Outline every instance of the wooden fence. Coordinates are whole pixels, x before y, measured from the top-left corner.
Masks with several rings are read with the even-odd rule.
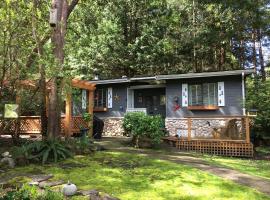
[[[19,133],[22,134],[40,134],[41,132],[41,121],[39,116],[22,116],[18,119],[0,119],[0,134],[4,135],[5,134],[11,134],[15,132],[17,122],[19,125]],[[73,116],[72,118],[71,125],[71,129],[72,133],[79,133],[81,128],[87,128],[88,126],[87,122],[85,122],[81,116]],[[65,116],[61,116],[61,133],[63,134],[65,133],[64,129],[65,125]]]

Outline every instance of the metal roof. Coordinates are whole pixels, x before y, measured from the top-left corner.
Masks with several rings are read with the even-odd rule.
[[[240,75],[244,72],[245,75],[248,75],[253,73],[255,71],[252,69],[248,69],[244,70],[238,70],[226,71],[212,72],[192,73],[180,74],[164,75],[160,75],[147,77],[143,77],[123,78],[118,79],[98,80],[93,80],[89,82],[94,83],[98,85],[105,84],[122,83],[135,82],[140,81],[159,80],[160,80],[181,79],[207,77],[227,76],[236,75]]]

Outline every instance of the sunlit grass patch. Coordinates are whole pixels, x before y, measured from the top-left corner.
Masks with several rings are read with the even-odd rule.
[[[79,189],[95,189],[119,198],[127,200],[159,200],[164,199],[168,200],[183,199],[195,199],[193,200],[207,199],[270,199],[270,197],[264,195],[250,188],[242,186],[194,168],[188,166],[155,159],[148,158],[144,156],[125,153],[99,152],[95,154],[86,156],[77,156],[72,159],[69,159],[63,162],[50,165],[41,166],[29,165],[31,166],[17,168],[9,173],[28,171],[35,169],[41,170],[43,173],[54,174],[54,179],[69,181],[69,180],[77,185]],[[60,166],[66,163],[76,163],[78,167],[67,169]],[[73,199],[84,199],[75,196]]]

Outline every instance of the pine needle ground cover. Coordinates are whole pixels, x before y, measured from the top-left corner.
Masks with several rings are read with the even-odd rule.
[[[147,158],[142,156],[127,153],[105,152],[98,152],[93,155],[81,156],[77,156],[64,162],[48,165],[32,165],[25,167],[19,167],[9,172],[4,175],[0,175],[0,177],[17,174],[35,173],[36,172],[40,173],[53,174],[55,179],[68,181],[69,180],[77,185],[79,189],[85,190],[94,189],[104,192],[121,199],[130,200],[159,200],[164,199],[168,200],[183,199],[192,199],[196,200],[211,199],[236,199],[240,200],[253,199],[261,199],[265,200],[270,199],[270,197],[258,192],[253,189],[230,182],[192,167],[154,159]],[[76,166],[72,168],[65,168],[66,165]],[[77,196],[72,199],[83,199],[83,197]]]

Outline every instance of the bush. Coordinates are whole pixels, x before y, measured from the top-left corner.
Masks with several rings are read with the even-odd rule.
[[[68,147],[76,154],[88,154],[93,152],[96,151],[97,148],[93,141],[86,135],[84,135],[78,138],[71,138],[66,141]]]
[[[125,115],[123,123],[123,127],[125,131],[127,134],[131,134],[134,138],[137,148],[139,145],[139,140],[145,137],[150,138],[152,143],[156,144],[160,143],[162,135],[163,137],[164,135],[164,131],[163,133],[162,129],[164,126],[164,121],[161,116],[157,115],[158,116],[149,116],[142,112],[130,112]]]
[[[249,109],[256,108],[258,111],[257,117],[254,118],[254,124],[252,132],[253,131],[256,135],[254,136],[261,136],[270,137],[270,105],[269,101],[270,97],[270,79],[266,79],[265,81],[260,80],[257,76],[253,79],[249,79],[247,83],[247,100],[246,105],[248,110]]]
[[[46,162],[52,161],[56,162],[62,159],[65,159],[72,156],[71,152],[69,150],[63,142],[59,140],[55,139],[47,139],[49,140],[38,141],[27,144],[24,145],[18,148],[17,151],[19,155],[15,155],[18,157],[22,157],[26,160],[31,161],[39,161],[43,164],[48,163]]]
[[[47,188],[44,192],[40,192],[36,186],[23,185],[19,190],[10,191],[3,195],[1,196],[0,194],[0,200],[61,200],[65,199],[62,193],[53,191],[48,189]]]

